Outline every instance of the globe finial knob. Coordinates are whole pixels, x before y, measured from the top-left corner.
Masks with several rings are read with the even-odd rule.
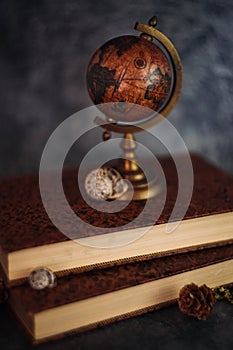
[[[154,16],[148,21],[149,26],[155,27],[157,24],[157,18],[158,17]]]

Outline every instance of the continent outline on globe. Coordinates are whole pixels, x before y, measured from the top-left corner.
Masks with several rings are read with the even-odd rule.
[[[141,37],[126,35],[109,40],[95,52],[87,68],[87,85],[89,94],[92,100],[96,104],[101,104],[111,102],[127,102],[141,105],[155,111],[159,112],[168,102],[172,94],[174,82],[173,73],[173,65],[168,53],[157,45]],[[113,116],[116,121],[138,121],[142,117],[134,114],[127,113],[127,119],[125,120],[123,115],[119,116],[115,115]]]

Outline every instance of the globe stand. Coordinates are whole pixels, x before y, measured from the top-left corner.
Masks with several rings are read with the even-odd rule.
[[[118,198],[121,200],[127,200],[131,198],[134,200],[144,200],[153,197],[162,191],[162,186],[158,181],[152,169],[150,169],[149,162],[147,168],[147,178],[141,168],[138,166],[137,159],[135,152],[137,146],[134,137],[133,133],[129,133],[125,133],[121,143],[121,147],[123,151],[122,157],[114,161],[110,161],[107,165],[116,169],[122,176],[122,178],[130,182],[133,188],[133,193],[129,190]]]
[[[119,199],[125,200],[131,198],[135,200],[144,200],[155,196],[161,192],[162,186],[156,177],[155,170],[150,168],[150,163],[148,160],[147,173],[147,178],[137,163],[137,158],[135,154],[136,144],[133,133],[147,129],[156,124],[168,114],[174,106],[180,94],[182,83],[182,67],[180,58],[175,48],[168,38],[154,27],[158,24],[155,16],[149,20],[148,25],[136,22],[135,29],[141,32],[140,36],[143,40],[151,42],[156,39],[158,44],[163,48],[169,58],[173,77],[173,82],[172,89],[165,103],[161,107],[151,108],[158,113],[152,118],[146,119],[142,121],[137,125],[130,123],[123,124],[116,122],[112,119],[107,117],[107,123],[100,118],[96,117],[95,123],[105,129],[103,136],[105,142],[111,137],[110,131],[124,134],[121,144],[123,152],[122,157],[117,160],[108,162],[107,166],[114,168],[119,172],[123,179],[130,181],[133,188],[133,195],[130,189],[119,196]],[[94,103],[99,104],[105,102],[121,103],[122,101],[128,103],[135,102],[130,100],[132,96],[126,99],[119,97],[114,100],[113,96],[118,87],[113,77],[116,71],[114,67],[110,69],[106,66],[101,66],[98,64],[107,50],[105,46],[104,52],[97,51],[89,64],[87,78],[88,91]],[[157,99],[153,94],[160,96],[160,91],[161,85],[157,84],[153,74],[158,74],[158,79],[161,79],[160,83],[166,85],[167,76],[162,74],[159,67],[153,73],[149,84],[146,91],[145,96],[146,100],[157,104]],[[141,50],[142,58],[137,58],[133,61],[137,70],[145,68],[145,61],[143,57],[144,53]],[[112,88],[113,84],[115,87],[109,100],[103,100],[103,89]],[[126,42],[121,46],[117,45],[118,51],[119,58],[127,47]],[[113,200],[117,195],[115,190],[114,195],[108,198]],[[112,113],[110,111],[103,113],[107,116]],[[112,181],[110,175],[110,182]]]
[[[147,177],[138,164],[136,153],[137,145],[135,141],[134,134],[131,130],[138,132],[142,131],[141,127],[126,125],[120,125],[113,123],[105,123],[100,117],[96,117],[95,122],[106,130],[103,134],[103,140],[107,142],[111,136],[110,130],[117,133],[123,133],[124,136],[121,142],[122,155],[118,159],[107,162],[106,166],[116,169],[120,174],[122,178],[130,182],[134,190],[129,190],[119,197],[120,200],[127,200],[131,198],[134,200],[144,200],[155,196],[162,191],[162,186],[159,182],[154,170],[155,169],[151,167],[149,159],[146,167],[147,173]],[[107,121],[112,121],[109,117]]]

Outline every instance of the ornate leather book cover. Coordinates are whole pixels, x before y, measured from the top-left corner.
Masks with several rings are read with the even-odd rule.
[[[1,264],[9,281],[24,278],[35,266],[33,259],[27,259],[28,265],[23,267],[21,271],[15,272],[16,266],[25,263],[18,253],[26,254],[29,249],[36,248],[37,255],[42,257],[45,255],[41,249],[46,246],[48,250],[58,244],[61,252],[63,244],[69,244],[69,239],[52,224],[43,206],[39,191],[38,176],[25,176],[20,178],[1,180],[0,185],[1,192],[0,207],[0,220],[1,224],[0,233],[0,256]],[[193,155],[192,159],[194,174],[194,188],[191,202],[185,215],[184,220],[209,216],[222,213],[232,212],[233,206],[233,178],[198,156]],[[88,222],[96,227],[95,231],[86,229],[80,225],[80,237],[87,237],[93,235],[98,235],[98,227],[107,227],[109,232],[117,231],[119,226],[130,223],[144,209],[145,201],[132,201],[122,212],[109,214],[97,211],[89,206],[82,197],[77,187],[77,173],[73,170],[65,170],[63,176],[63,183],[66,196],[74,212],[84,221]],[[158,225],[166,223],[176,202],[177,192],[177,175],[174,163],[171,158],[162,158],[160,162],[166,177],[167,185],[167,195],[164,209],[156,223],[150,209],[143,215],[143,219],[140,223],[141,226]],[[66,257],[64,248],[63,263],[58,266],[55,271],[69,270],[76,267],[66,263]],[[114,263],[114,259],[108,262],[107,257],[105,261],[94,261],[83,264],[84,266],[95,267],[98,263],[106,265]],[[230,238],[222,236],[218,238],[216,242],[212,242],[214,246],[222,241],[231,243],[233,239],[233,233]],[[124,258],[137,260],[137,256],[127,256],[123,251],[121,256],[116,259],[120,263],[124,262]],[[140,260],[154,254],[154,250],[141,254],[139,249],[137,255]],[[186,246],[186,251],[198,246],[202,247],[209,245],[196,242],[192,247]],[[177,245],[172,251],[169,247],[169,251],[177,252],[183,249]],[[63,220],[64,211],[60,208],[59,214]],[[12,262],[14,256],[18,256],[14,265]],[[82,266],[82,261],[78,265],[79,270]],[[159,194],[155,200],[160,201]],[[133,222],[131,228],[135,228]],[[171,240],[175,240],[174,234]],[[114,200],[111,205],[114,207]],[[48,266],[51,261],[47,261]],[[49,256],[49,250],[46,255]],[[167,255],[165,250],[163,254]],[[130,251],[130,244],[128,250]]]

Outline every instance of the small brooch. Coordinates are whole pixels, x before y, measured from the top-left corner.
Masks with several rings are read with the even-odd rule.
[[[44,267],[40,267],[35,269],[30,273],[28,280],[30,285],[33,289],[40,290],[47,288],[51,288],[55,287],[57,283],[55,274],[54,273],[54,272],[47,268]]]

